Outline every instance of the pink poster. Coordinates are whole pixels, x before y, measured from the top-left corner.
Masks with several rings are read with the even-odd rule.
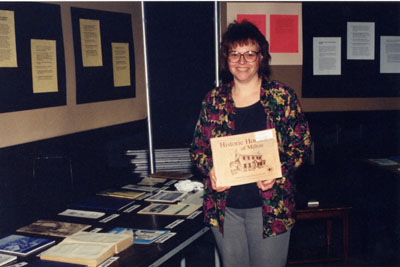
[[[247,20],[255,25],[265,37],[266,35],[266,15],[264,14],[237,14],[237,21],[240,22],[244,20]]]
[[[298,15],[270,15],[270,53],[298,53]]]

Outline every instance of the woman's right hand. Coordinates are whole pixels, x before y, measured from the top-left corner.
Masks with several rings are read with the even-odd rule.
[[[210,170],[210,171],[209,175],[211,180],[212,189],[218,192],[221,192],[226,190],[230,188],[230,186],[223,186],[225,187],[221,186],[217,187],[216,182],[216,177],[214,167]]]

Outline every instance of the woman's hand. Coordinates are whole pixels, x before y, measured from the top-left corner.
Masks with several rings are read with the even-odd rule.
[[[264,191],[271,189],[275,183],[275,179],[271,180],[258,181],[257,184],[258,188],[259,188]]]
[[[220,187],[222,186],[218,187],[216,185],[216,177],[214,168],[212,168],[209,173],[211,181],[212,189],[218,192],[221,192],[226,190],[230,188],[230,186]]]

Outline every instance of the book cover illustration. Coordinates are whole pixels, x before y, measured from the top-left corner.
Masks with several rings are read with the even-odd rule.
[[[145,176],[141,181],[137,183],[138,185],[147,186],[152,186],[160,184],[165,183],[167,179],[163,178],[156,178],[148,176]]]
[[[179,204],[181,203],[176,204],[156,203],[154,203],[150,205],[139,211],[138,210],[138,214],[170,215],[171,216],[187,216],[191,214],[195,211],[202,207],[202,204]]]
[[[243,134],[214,138],[210,138],[214,167],[217,179],[217,186],[231,186],[250,183],[282,177],[280,161],[275,129],[266,130]]]
[[[100,196],[91,196],[78,202],[74,203],[71,204],[70,207],[77,208],[84,208],[88,209],[105,210],[118,211],[123,209],[134,203],[134,200],[128,199],[119,198],[115,198]]]
[[[39,238],[20,235],[11,234],[0,239],[0,252],[8,253],[19,256],[26,256],[39,250],[49,246],[55,243],[56,241],[43,238]]]
[[[169,203],[173,203],[181,200],[188,194],[185,192],[184,192],[163,190],[156,193],[156,194],[145,199],[145,201],[160,202]]]
[[[116,233],[114,234],[124,233],[132,235],[134,238],[134,244],[150,244],[157,240],[157,239],[170,232],[170,230],[152,230],[146,229],[126,228],[118,227],[113,229],[108,233]]]
[[[39,220],[31,224],[20,228],[16,232],[23,232],[35,234],[46,235],[52,236],[65,237],[76,233],[82,231],[91,227],[91,225],[73,223],[67,222],[47,220]]]
[[[129,184],[124,186],[123,185],[122,189],[132,190],[136,191],[153,192],[159,189],[158,187],[146,186],[137,185],[133,184]]]
[[[80,218],[97,219],[102,217],[107,213],[91,211],[84,210],[68,209],[67,209],[62,212],[58,213],[58,215],[65,216],[76,217]]]
[[[140,192],[128,190],[122,190],[110,189],[106,189],[108,190],[101,191],[97,193],[97,195],[102,196],[119,198],[134,199],[135,199],[145,194],[145,192]]]

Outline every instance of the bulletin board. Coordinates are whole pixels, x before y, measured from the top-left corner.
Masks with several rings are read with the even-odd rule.
[[[303,61],[302,98],[351,98],[355,97],[359,98],[376,97],[400,97],[400,73],[380,73],[380,36],[400,36],[400,3],[394,2],[341,2],[340,4],[335,2],[303,2],[302,6],[303,12]],[[341,75],[314,75],[313,70],[313,37],[340,37],[341,41]],[[347,59],[347,22],[373,22],[375,25],[374,59],[368,60],[361,60]]]
[[[81,8],[71,7],[71,12],[74,46],[76,78],[76,94],[77,104],[96,102],[128,98],[132,98],[136,96],[135,87],[135,66],[134,49],[131,14],[112,12]],[[102,65],[93,67],[84,66],[82,56],[80,28],[80,19],[92,20],[99,21],[100,26]],[[127,43],[129,48],[129,59],[130,85],[114,87],[112,43]]]
[[[66,105],[66,81],[65,72],[64,49],[61,20],[60,6],[54,4],[32,3],[24,2],[20,3],[14,2],[0,2],[0,10],[9,10],[14,12],[15,38],[16,61],[17,65],[12,67],[0,67],[0,113]],[[32,73],[31,39],[44,40],[52,40],[55,44],[56,69],[57,75],[55,90],[47,92],[34,93]]]

